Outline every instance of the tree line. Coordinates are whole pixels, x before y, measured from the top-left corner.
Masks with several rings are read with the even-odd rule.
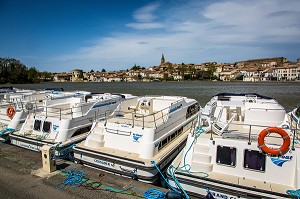
[[[47,72],[40,72],[34,67],[27,68],[29,67],[27,67],[22,63],[18,60],[14,58],[0,58],[0,84],[11,83],[11,84],[30,83],[38,83],[42,81],[52,80],[51,75],[51,73]]]

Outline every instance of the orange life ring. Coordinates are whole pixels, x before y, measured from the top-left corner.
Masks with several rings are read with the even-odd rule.
[[[258,137],[258,147],[264,152],[271,155],[280,155],[284,154],[288,151],[290,144],[290,138],[288,134],[283,129],[276,127],[270,127],[261,131]],[[282,136],[283,142],[282,146],[279,148],[270,148],[265,144],[265,140],[264,140],[267,135],[271,133],[276,133]]]
[[[9,118],[13,118],[15,114],[15,111],[12,105],[10,105],[7,109],[6,114]]]

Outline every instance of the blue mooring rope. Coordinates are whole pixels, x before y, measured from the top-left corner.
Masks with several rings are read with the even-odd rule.
[[[67,176],[65,180],[57,185],[57,189],[60,190],[62,189],[69,184],[71,187],[72,188],[76,188],[80,186],[84,183],[88,181],[89,181],[89,179],[87,175],[82,171],[81,170],[77,170],[74,166],[71,165],[73,169],[74,170],[62,170],[63,172],[67,174]],[[105,191],[109,191],[117,193],[122,193],[127,191],[131,189],[136,189],[147,199],[161,199],[165,198],[165,193],[162,191],[158,189],[149,189],[144,192],[138,187],[136,186],[130,186],[130,187],[123,189],[120,190],[120,189],[111,188],[111,187],[104,188]]]
[[[161,199],[165,198],[165,193],[162,191],[158,189],[148,189],[148,190],[144,192],[144,197],[147,199]]]
[[[296,198],[300,199],[300,189],[296,190],[287,190],[286,193],[291,196],[294,197],[298,197]]]
[[[58,158],[72,161],[74,160],[74,156],[72,154],[72,149],[75,145],[76,147],[76,144],[73,144],[65,148],[59,150],[59,144],[55,147],[58,154],[57,156],[56,154],[56,158]]]
[[[2,137],[5,133],[9,132],[7,133],[11,134],[15,131],[17,130],[13,128],[9,128],[5,127],[7,128],[1,130],[0,133],[0,137]],[[1,141],[3,142],[6,142],[9,138],[9,136],[7,136],[5,140]]]
[[[168,168],[168,170],[175,183],[180,190],[181,190],[184,195],[186,199],[189,199],[189,197],[185,190],[183,188],[178,180],[175,175],[175,173],[179,168],[181,171],[190,172],[191,166],[188,164],[186,164],[186,157],[188,153],[191,149],[193,145],[201,134],[205,132],[205,130],[201,127],[197,127],[193,142],[191,144],[186,152],[184,156],[184,165],[182,167],[178,168],[173,167],[172,163]],[[174,189],[176,190],[173,186],[169,185],[174,191]],[[178,190],[177,192],[179,192]]]
[[[82,171],[77,169],[71,165],[74,169],[75,170],[62,170],[63,172],[67,174],[67,178],[61,183],[60,182],[57,186],[57,189],[60,190],[65,187],[65,186],[69,184],[72,187],[70,188],[75,188],[81,186],[84,182],[88,180],[88,176]]]

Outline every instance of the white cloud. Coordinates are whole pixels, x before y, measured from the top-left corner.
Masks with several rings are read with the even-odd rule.
[[[136,21],[137,22],[125,24],[127,25],[125,26],[135,29],[154,29],[161,28],[163,27],[162,23],[158,22],[154,22],[157,17],[158,16],[154,14],[160,6],[160,4],[156,2],[153,3],[149,4],[139,9],[134,12],[133,17]]]
[[[163,25],[160,23],[154,22],[150,22],[148,23],[132,23],[126,24],[126,26],[131,28],[138,29],[150,29],[163,28]]]
[[[156,3],[147,5],[139,9],[133,14],[135,21],[124,26],[140,30],[136,31],[113,33],[111,37],[95,39],[91,46],[83,47],[73,54],[68,55],[64,55],[58,58],[62,62],[77,64],[83,64],[91,66],[114,66],[107,70],[125,69],[130,67],[135,64],[147,67],[159,64],[161,53],[164,53],[167,60],[176,63],[200,63],[206,61],[231,62],[246,59],[277,56],[291,56],[294,60],[300,53],[299,43],[300,39],[300,1],[296,0],[291,0],[287,2],[283,2],[279,0],[269,1],[262,1],[258,0],[248,1],[227,0],[216,3],[209,1],[205,4],[200,1],[188,1],[183,5],[168,7],[162,11],[160,4]],[[150,32],[149,30],[160,28],[160,32]]]
[[[140,22],[151,22],[156,18],[157,18],[154,14],[154,12],[158,9],[160,5],[156,2],[147,5],[135,11],[133,15],[135,20],[139,21]]]

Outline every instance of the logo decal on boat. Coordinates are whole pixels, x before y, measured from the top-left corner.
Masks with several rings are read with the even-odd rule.
[[[128,173],[136,174],[137,172],[137,168],[132,169],[134,168],[124,168],[120,166],[119,165],[120,170]]]
[[[115,165],[115,164],[110,162],[98,159],[94,159],[94,162],[104,165],[112,167],[116,166]]]
[[[276,165],[280,167],[282,167],[285,162],[290,161],[292,160],[293,156],[280,156],[276,157],[271,157],[271,161]]]
[[[160,143],[160,141],[159,141],[155,143],[155,147],[158,147]]]
[[[138,139],[142,137],[144,135],[133,133],[133,138],[134,142],[138,142]]]
[[[170,107],[169,113],[171,113],[177,110],[178,108],[179,110],[182,106],[182,104],[179,105],[175,107],[171,108]]]
[[[56,125],[53,124],[52,128],[54,132],[57,132],[59,127],[60,126]]]

